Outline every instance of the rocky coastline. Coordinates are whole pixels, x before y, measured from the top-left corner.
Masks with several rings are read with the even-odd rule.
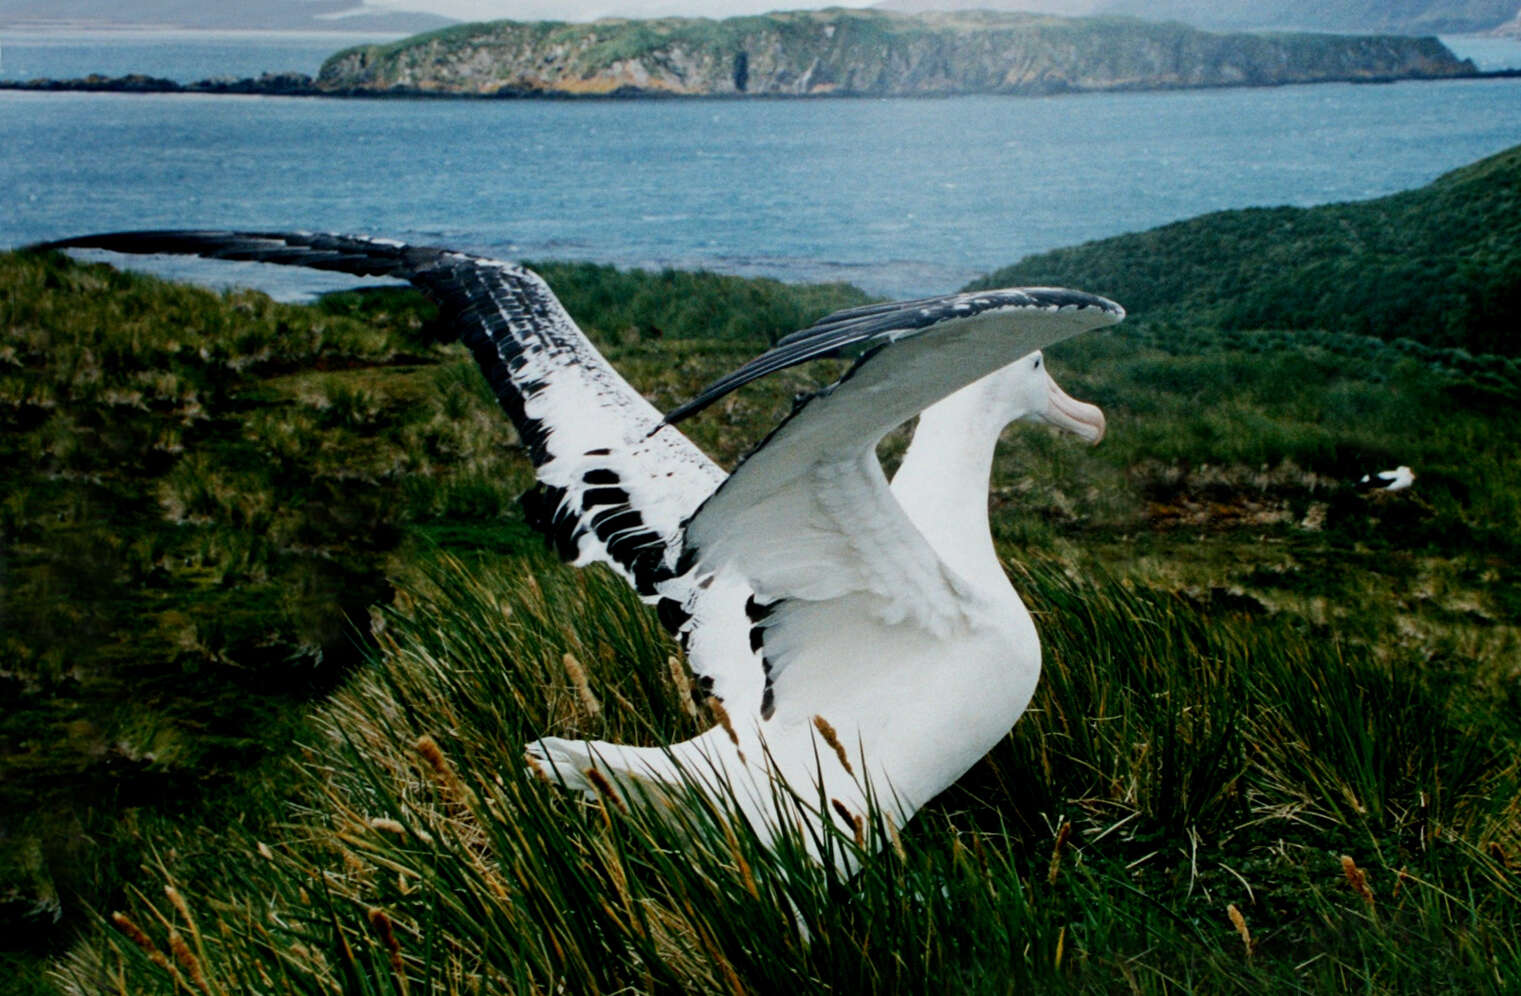
[[[1516,76],[1517,71],[1481,72],[1469,60],[1460,60],[1435,38],[1298,34],[1218,34],[1170,24],[1115,18],[1063,18],[989,12],[917,15],[840,9],[713,20],[689,18],[581,23],[503,21],[459,26],[383,45],[352,48],[330,56],[317,76],[288,72],[241,79],[221,78],[184,83],[143,74],[0,82],[2,90],[350,97],[525,98],[752,98],[928,96],[979,94],[1042,95],[1070,93]]]
[[[624,86],[604,92],[586,93],[509,88],[487,93],[462,93],[398,86],[382,89],[323,87],[307,73],[281,73],[252,78],[203,80],[184,84],[172,80],[139,74],[111,77],[95,74],[81,78],[59,79],[44,78],[25,81],[0,80],[0,91],[121,93],[128,94],[199,94],[337,98],[508,99],[590,100],[605,99],[669,99],[678,96],[662,90],[645,90],[635,86]],[[1476,69],[1466,72],[1424,77],[1398,75],[1327,78],[1315,82],[1390,83],[1413,79],[1521,78],[1521,69],[1482,71]],[[1139,91],[1210,87],[1158,84],[1150,86],[1140,85],[1124,88]],[[1212,86],[1260,86],[1291,85],[1298,80],[1280,83],[1216,84]],[[810,98],[859,96],[850,94],[806,94]],[[713,99],[730,99],[735,95],[687,95],[686,99],[707,96]],[[1063,88],[1053,87],[1044,92],[1048,95],[1063,92]]]
[[[442,93],[472,95],[865,96],[871,97],[1057,93],[1254,86],[1334,81],[1451,78],[1477,72],[1472,62],[1459,59],[1435,37],[1310,34],[1218,33],[1129,18],[1072,18],[990,11],[902,15],[885,11],[831,9],[725,19],[608,20],[584,24],[503,21],[460,26],[382,46],[361,46],[336,54],[323,65],[316,86],[347,91]]]
[[[149,94],[194,93],[303,96],[333,95],[316,87],[315,80],[308,74],[288,72],[284,73],[267,73],[255,78],[227,78],[209,79],[184,84],[170,79],[143,74],[131,74],[120,76],[91,75],[79,78],[60,79],[42,78],[24,81],[0,80],[0,89],[45,92],[107,92]]]

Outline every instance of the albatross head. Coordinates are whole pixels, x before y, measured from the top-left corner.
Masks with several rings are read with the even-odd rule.
[[[989,376],[989,386],[994,388],[994,400],[1007,414],[1007,420],[1042,421],[1074,434],[1093,445],[1104,437],[1106,425],[1102,410],[1094,405],[1074,399],[1063,390],[1048,373],[1042,352],[1036,351]]]

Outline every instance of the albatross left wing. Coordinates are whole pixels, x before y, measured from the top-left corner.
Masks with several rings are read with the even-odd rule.
[[[294,265],[358,275],[395,277],[413,283],[439,305],[444,320],[470,349],[529,452],[540,485],[523,500],[531,522],[554,541],[563,557],[579,565],[602,561],[624,576],[648,602],[658,600],[657,586],[669,578],[666,557],[679,540],[681,523],[723,480],[723,471],[674,428],[607,363],[538,275],[516,264],[449,250],[360,237],[314,233],[262,233],[215,231],[139,231],[81,236],[31,247],[37,250],[83,248],[142,254],[191,254],[210,258]]]

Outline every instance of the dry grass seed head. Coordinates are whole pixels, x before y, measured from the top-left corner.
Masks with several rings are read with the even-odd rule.
[[[1251,957],[1253,953],[1253,943],[1251,935],[1243,915],[1235,904],[1229,904],[1226,911],[1230,921],[1243,941],[1246,956]]]
[[[112,913],[111,920],[124,935],[143,951],[153,963],[166,970],[174,978],[177,987],[183,985],[178,972],[140,926],[123,912]]]
[[[813,722],[815,727],[826,743],[832,748],[844,770],[854,778],[854,772],[849,760],[847,753],[839,739],[835,729],[820,715],[814,715]]]
[[[601,703],[591,690],[585,670],[574,655],[568,652],[562,656],[562,664],[575,690],[582,708],[588,718],[596,718],[601,712]]]
[[[622,800],[612,784],[603,773],[594,767],[588,766],[583,773],[588,780],[595,787],[602,798],[610,802],[613,806],[621,811],[626,811]]]
[[[1058,831],[1053,847],[1048,874],[1048,884],[1054,884],[1058,876],[1062,860],[1064,849],[1070,835],[1072,828],[1070,821],[1064,821]]]
[[[671,679],[679,700],[688,716],[694,719],[698,717],[697,703],[693,695],[693,689],[687,674],[687,669],[677,657],[668,655],[667,666]]]
[[[373,817],[368,822],[369,827],[375,830],[400,836],[405,834],[406,828],[401,822],[385,817]]]
[[[728,713],[721,700],[716,696],[709,696],[707,703],[716,720],[725,732],[733,744],[738,747],[740,742],[735,729]],[[744,757],[741,753],[741,762]]]
[[[209,996],[211,990],[203,972],[199,961],[184,940],[183,936],[176,930],[171,929],[169,936],[169,945],[177,960],[183,968],[196,988]]]
[[[396,936],[392,922],[388,915],[380,908],[372,907],[367,912],[367,918],[387,952],[389,962],[396,975],[403,995],[408,992],[408,985],[400,943]]]
[[[906,849],[903,844],[902,839],[894,818],[891,813],[883,812],[882,816],[892,848],[899,861],[904,863],[907,859]]]
[[[415,749],[427,764],[436,781],[449,801],[462,805],[468,804],[469,799],[467,791],[458,778],[452,766],[432,735],[424,734],[415,741]]]
[[[1370,908],[1375,905],[1375,897],[1368,883],[1365,872],[1357,866],[1353,858],[1349,855],[1342,855],[1340,861],[1344,876],[1350,887],[1367,903]]]

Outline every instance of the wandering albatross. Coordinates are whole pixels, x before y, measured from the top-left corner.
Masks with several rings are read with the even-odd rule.
[[[987,494],[993,451],[1003,426],[1016,419],[1041,419],[1095,442],[1104,434],[1102,412],[1067,396],[1044,369],[1043,347],[1123,318],[1118,304],[1080,292],[1055,288],[993,289],[839,311],[794,334],[663,417],[602,358],[539,277],[522,266],[449,250],[330,234],[157,231],[83,236],[40,245],[38,249],[92,248],[128,253],[184,253],[406,279],[429,295],[474,356],[529,451],[539,483],[523,500],[531,522],[574,564],[605,563],[628,580],[682,644],[700,688],[722,703],[723,723],[690,740],[661,749],[548,737],[527,746],[530,764],[585,792],[682,782],[729,796],[763,839],[773,840],[781,819],[776,785],[784,783],[815,823],[803,842],[817,859],[850,862],[819,833],[826,820],[849,839],[874,804],[899,826],[967,770],[1005,735],[1029,703],[1040,669],[1040,643],[1030,616],[1003,572],[988,529]],[[728,476],[674,426],[749,381],[815,357],[859,356],[841,380],[806,399]],[[874,451],[884,434],[917,415],[920,425],[890,486]]]
[[[1358,488],[1367,491],[1396,492],[1407,489],[1412,486],[1417,476],[1408,465],[1400,465],[1394,469],[1363,475],[1357,483]]]

